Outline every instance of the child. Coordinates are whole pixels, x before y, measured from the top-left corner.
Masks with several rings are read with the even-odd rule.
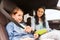
[[[13,19],[14,19],[19,23],[23,25],[25,29],[23,29],[18,26],[13,22],[12,21],[7,24],[6,29],[8,33],[9,37],[9,40],[34,40],[33,35],[30,33],[32,30],[30,26],[26,26],[23,22],[23,11],[17,7],[14,9],[13,10],[11,14],[10,14]]]

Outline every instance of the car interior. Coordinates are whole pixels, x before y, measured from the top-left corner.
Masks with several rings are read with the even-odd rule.
[[[15,0],[1,0],[0,3],[0,4],[3,8],[3,9],[7,10],[5,11],[9,13],[9,11],[10,11],[16,6],[20,7],[24,10],[25,14],[28,13],[32,13],[33,11],[31,10],[34,10],[40,6],[42,5],[46,6],[47,10],[48,8],[51,9],[49,8],[53,9],[51,8],[55,9],[60,10],[60,6],[59,8],[57,7],[56,7],[58,0],[28,0],[30,1],[26,0],[17,0],[19,1]],[[5,28],[6,24],[10,21],[9,19],[5,17],[6,16],[1,13],[3,12],[0,12],[0,40],[8,40],[8,35]],[[49,25],[53,30],[53,28],[58,29],[60,29],[60,20],[49,20],[48,23],[49,21]],[[57,28],[58,25],[59,28]],[[47,1],[47,2],[46,3],[46,1]],[[53,2],[55,3],[52,3]],[[28,3],[28,4],[27,5],[27,3]]]

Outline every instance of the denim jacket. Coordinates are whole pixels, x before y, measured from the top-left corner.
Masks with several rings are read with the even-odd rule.
[[[25,30],[21,28],[14,23],[13,22],[9,22],[6,27],[7,33],[8,31],[9,39],[10,40],[20,40],[21,38],[25,38],[29,37],[32,38],[34,36],[31,34],[29,34],[24,31]],[[25,26],[23,23],[22,24]]]

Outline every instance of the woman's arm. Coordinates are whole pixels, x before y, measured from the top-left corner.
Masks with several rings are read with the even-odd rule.
[[[35,20],[33,16],[31,19],[31,26],[34,32],[35,28]]]

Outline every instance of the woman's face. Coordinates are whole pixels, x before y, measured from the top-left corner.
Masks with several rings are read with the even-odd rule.
[[[17,22],[21,22],[23,19],[23,12],[20,10],[18,10],[17,13],[12,15],[12,16]]]
[[[39,18],[43,15],[44,11],[44,9],[43,8],[39,8],[37,11],[37,15]]]

